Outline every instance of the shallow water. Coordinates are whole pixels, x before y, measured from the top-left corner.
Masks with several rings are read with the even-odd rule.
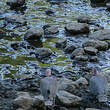
[[[36,72],[36,67],[43,67],[52,66],[56,68],[56,69],[60,71],[67,70],[72,70],[72,71],[77,69],[78,68],[73,65],[72,66],[72,61],[69,57],[69,55],[65,55],[65,54],[62,50],[55,48],[55,42],[61,38],[65,38],[66,37],[64,33],[64,27],[65,25],[74,21],[77,21],[77,17],[82,14],[86,15],[85,14],[90,16],[92,20],[95,20],[97,24],[99,24],[105,28],[110,28],[110,13],[105,10],[107,8],[102,7],[98,8],[92,8],[90,5],[89,0],[68,0],[67,3],[63,2],[55,4],[51,4],[49,1],[43,0],[27,0],[26,4],[27,8],[24,12],[25,17],[27,22],[27,25],[22,27],[14,28],[16,26],[13,24],[9,24],[6,26],[4,26],[4,17],[11,15],[17,14],[20,15],[24,13],[13,11],[15,10],[10,10],[9,6],[7,6],[4,0],[0,1],[0,9],[1,7],[0,16],[0,28],[4,30],[7,34],[9,36],[2,38],[4,39],[0,39],[0,67],[1,79],[3,79],[9,77],[14,78],[12,77],[17,77],[27,72],[33,73]],[[55,52],[57,57],[52,57],[52,61],[50,62],[44,63],[37,61],[35,55],[30,55],[30,52],[34,50],[31,49],[27,47],[29,46],[28,42],[24,41],[23,37],[28,28],[35,27],[41,27],[45,25],[47,25],[46,24],[58,26],[60,32],[52,38],[43,38],[43,47],[47,47],[51,49]],[[103,59],[98,63],[100,64],[92,63],[87,64],[91,66],[94,65],[98,65],[103,68],[107,70],[109,70],[110,61],[110,57],[109,54],[110,50],[101,53],[105,56],[107,57]],[[84,37],[86,38],[77,38],[79,39],[73,38],[67,38],[70,39],[68,43],[71,43],[71,41],[75,41],[78,45],[81,44],[89,38]],[[11,44],[17,42],[15,41],[19,42],[24,45],[25,48],[21,48],[17,50],[14,50],[11,46]],[[45,12],[46,9],[53,9],[55,10],[55,14],[50,16],[46,15]],[[17,36],[11,37],[12,32],[13,33],[18,34]],[[36,47],[37,46],[39,45],[35,43]]]

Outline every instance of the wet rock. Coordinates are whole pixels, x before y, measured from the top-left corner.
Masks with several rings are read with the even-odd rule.
[[[7,34],[2,30],[0,30],[0,39],[7,36]]]
[[[48,15],[52,15],[56,12],[52,9],[48,9],[44,11],[46,12],[45,13]]]
[[[88,85],[88,81],[83,77],[80,77],[79,79],[75,81],[75,84],[78,86],[76,87],[80,87],[82,85]]]
[[[6,1],[7,5],[9,5],[12,9],[13,7],[13,9],[17,7],[21,7],[23,4],[24,6],[25,0],[8,0]]]
[[[45,28],[44,31],[45,35],[57,34],[59,32],[58,27],[54,26],[49,26]]]
[[[14,50],[18,50],[20,45],[18,42],[14,42],[16,43],[12,43],[11,46]]]
[[[98,52],[98,50],[93,47],[84,47],[85,54],[86,53],[92,55],[96,55]]]
[[[91,56],[89,59],[90,62],[97,62],[98,61],[98,57],[96,56]]]
[[[87,47],[91,46],[99,50],[99,51],[103,50],[107,50],[108,48],[108,43],[104,42],[106,41],[93,40],[89,40],[87,41],[81,46],[86,47]]]
[[[89,26],[85,23],[81,23],[73,22],[75,23],[67,24],[65,28],[66,32],[72,35],[80,34],[84,33],[82,34],[89,33]]]
[[[37,48],[36,50],[36,54],[35,52],[37,58],[41,59],[43,58],[50,57],[48,56],[52,55],[52,51],[48,48]]]
[[[19,108],[17,109],[15,110],[24,110],[26,109]]]
[[[42,28],[36,27],[37,28],[33,28],[27,31],[24,35],[24,39],[27,40],[38,40],[43,36],[44,32]]]
[[[26,110],[30,109],[33,104],[33,100],[31,96],[30,96],[28,92],[18,92],[17,96],[18,96],[13,102],[14,106],[17,106],[22,108]]]
[[[107,9],[105,10],[110,11],[110,3],[107,3],[106,5]]]
[[[81,98],[70,93],[65,91],[58,91],[57,95],[57,99],[56,99],[58,104],[60,104],[68,107],[80,105],[82,100]]]
[[[102,109],[90,108],[86,108],[86,110],[100,110]]]
[[[74,92],[76,88],[75,85],[76,85],[75,82],[69,79],[65,78],[61,78],[58,83],[58,90],[62,90],[69,91],[67,92],[73,93],[73,90]]]
[[[35,96],[33,100],[33,108],[37,108],[37,110],[46,110],[46,107],[42,96],[40,95],[36,96]]]
[[[97,31],[96,31],[88,37],[91,37],[89,38],[100,40],[110,40],[110,29],[105,29]]]
[[[5,20],[9,23],[16,24],[20,24],[17,26],[22,25],[20,26],[26,25],[27,22],[25,16],[21,15],[13,15],[5,17]]]
[[[67,46],[66,46],[64,50],[65,53],[72,53],[78,46],[74,44],[72,44]]]
[[[60,109],[58,110],[68,110],[68,109],[64,107],[60,107]]]
[[[61,48],[61,49],[65,48],[67,43],[67,39],[61,39],[56,42],[56,46],[57,48]]]
[[[75,49],[72,53],[71,56],[72,60],[75,56],[83,55],[85,53],[83,48],[79,48]]]
[[[89,24],[90,22],[90,17],[86,15],[82,15],[78,17],[78,22],[81,23],[85,23]]]
[[[85,55],[78,55],[77,57],[76,55],[74,59],[78,61],[88,61],[88,57]]]

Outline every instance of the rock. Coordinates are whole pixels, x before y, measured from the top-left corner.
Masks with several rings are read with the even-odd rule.
[[[23,4],[24,6],[25,0],[8,0],[6,1],[7,5],[9,5],[12,9],[13,7],[13,9],[17,7],[21,7]]]
[[[26,110],[30,109],[33,104],[33,99],[29,94],[28,92],[18,92],[18,95],[17,93],[18,97],[13,101],[13,104],[22,108]]]
[[[89,40],[87,41],[81,46],[86,47],[87,47],[91,46],[99,50],[99,51],[102,50],[103,50],[103,51],[108,49],[108,43],[104,41],[94,40]]]
[[[48,27],[44,28],[44,31],[45,35],[57,34],[59,32],[58,27],[54,26],[46,26]]]
[[[75,85],[76,83],[77,87],[80,87],[82,85],[88,85],[88,82],[85,78],[81,77],[79,79],[75,81]]]
[[[0,39],[7,36],[6,32],[4,32],[4,31],[0,29]]]
[[[81,23],[85,23],[89,24],[90,22],[90,17],[86,15],[82,15],[78,17],[78,22]]]
[[[58,110],[68,110],[68,109],[64,107],[60,107],[60,109]]]
[[[67,39],[61,39],[56,42],[56,46],[57,48],[61,48],[61,49],[65,48],[67,43]]]
[[[18,50],[20,45],[18,42],[14,42],[16,43],[12,43],[11,46],[14,50]]]
[[[74,50],[71,55],[71,59],[72,59],[76,56],[83,55],[85,53],[83,48],[78,48]]]
[[[98,50],[93,47],[84,47],[85,54],[86,53],[92,55],[96,55],[98,52]]]
[[[76,44],[73,44],[66,46],[64,50],[65,53],[71,53],[79,46],[74,45]]]
[[[110,40],[110,29],[102,29],[104,30],[100,30],[96,31],[90,35],[89,36],[90,38],[100,40]]]
[[[44,32],[42,28],[36,27],[37,28],[33,28],[27,31],[24,35],[24,39],[27,40],[38,40],[43,36]]]
[[[22,25],[20,26],[26,25],[27,22],[25,16],[23,15],[8,15],[10,16],[5,17],[5,19],[8,23],[17,24]]]
[[[98,61],[98,57],[96,56],[91,56],[89,59],[90,62],[97,62]]]
[[[110,3],[107,3],[106,6],[107,9],[105,10],[110,11]]]
[[[55,11],[52,9],[46,9],[45,12],[47,15],[53,15]]]
[[[35,56],[36,54],[36,57],[40,59],[50,57],[48,56],[52,55],[52,51],[48,48],[37,48],[36,51]]]
[[[65,28],[65,29],[67,33],[74,35],[79,34],[81,34],[84,33],[82,34],[89,33],[89,26],[85,23],[81,23],[73,22],[75,23],[67,24]]]
[[[81,98],[70,93],[65,91],[58,91],[57,95],[57,99],[56,99],[58,104],[62,104],[61,105],[69,107],[74,106],[80,105],[82,100]]]
[[[88,61],[88,56],[84,55],[78,55],[77,57],[76,55],[74,59],[78,61]]]
[[[75,82],[69,79],[65,78],[61,78],[58,83],[58,90],[62,90],[69,91],[67,92],[74,93],[72,92],[76,89],[75,85],[76,86]]]
[[[17,109],[15,110],[24,110],[26,109],[19,108]]]
[[[102,109],[90,108],[86,108],[86,110],[100,110]]]
[[[33,100],[33,108],[37,108],[37,110],[46,110],[46,106],[44,102],[43,97],[40,95],[36,96],[35,96]]]

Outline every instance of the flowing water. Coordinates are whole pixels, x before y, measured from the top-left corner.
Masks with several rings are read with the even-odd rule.
[[[7,34],[7,36],[0,39],[0,67],[1,79],[7,78],[12,77],[10,78],[16,77],[23,74],[24,73],[29,72],[33,73],[36,72],[36,67],[43,67],[52,66],[56,68],[56,69],[60,71],[65,70],[77,70],[78,68],[73,65],[72,66],[72,61],[69,57],[69,55],[67,55],[61,50],[56,48],[55,46],[55,42],[61,38],[66,38],[65,34],[64,33],[64,29],[65,25],[74,21],[77,21],[77,17],[80,15],[87,15],[98,24],[99,24],[105,28],[110,28],[110,13],[105,10],[107,9],[103,7],[95,8],[91,8],[89,0],[74,0],[62,1],[58,1],[58,3],[53,4],[48,1],[44,0],[26,0],[26,4],[27,8],[22,12],[17,12],[13,10],[10,10],[9,6],[7,6],[4,0],[0,0],[0,29],[4,30]],[[59,30],[59,34],[55,35],[55,37],[51,38],[43,38],[43,47],[47,47],[51,49],[52,49],[52,51],[56,52],[56,57],[52,57],[52,62],[46,63],[39,62],[36,58],[35,55],[30,55],[31,48],[27,48],[29,47],[29,43],[25,41],[24,42],[23,36],[24,38],[24,33],[29,29],[27,28],[38,27],[42,27],[47,24],[58,26]],[[5,22],[4,18],[10,15],[24,15],[26,19],[27,23],[27,25],[19,27],[15,27],[15,26],[16,25],[8,23],[5,27]],[[90,63],[87,65],[98,65],[102,67],[104,67],[104,69],[109,70],[110,57],[109,52],[110,54],[109,50],[105,52],[102,52],[104,57],[105,56],[107,57],[103,59],[99,62],[99,64],[94,63],[94,64]],[[24,46],[26,48],[13,49],[10,45],[16,42],[17,42]],[[78,39],[74,38],[71,38],[71,40],[75,41],[78,45],[81,44],[89,38],[82,38]],[[45,10],[47,9],[51,9],[55,10],[55,14],[50,16],[46,15]],[[38,47],[38,45],[35,41],[35,46]],[[11,35],[14,33],[14,36]],[[54,2],[54,0],[51,1]]]

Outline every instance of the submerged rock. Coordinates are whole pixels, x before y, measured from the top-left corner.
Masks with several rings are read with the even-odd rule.
[[[65,28],[66,32],[72,35],[80,34],[84,34],[89,33],[89,26],[85,23],[81,23],[73,22],[75,23],[67,24]]]
[[[108,48],[108,43],[104,41],[94,40],[90,40],[86,41],[82,46],[85,47],[89,47],[90,46],[95,48],[99,50],[99,51],[103,50],[107,50]]]
[[[24,39],[27,40],[38,40],[43,36],[44,32],[42,28],[37,27],[35,28],[29,29],[24,35]]]
[[[58,91],[57,96],[57,100],[56,98],[57,103],[68,107],[77,106],[81,104],[82,99],[81,98],[70,93],[65,91]]]

